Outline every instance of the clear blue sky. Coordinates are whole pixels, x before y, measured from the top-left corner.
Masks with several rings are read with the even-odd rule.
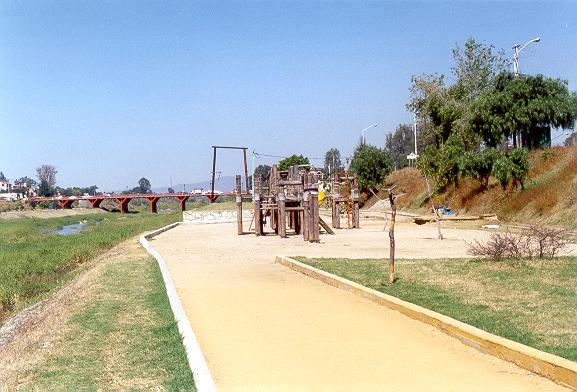
[[[35,168],[46,162],[58,167],[57,183],[62,186],[95,184],[108,191],[133,187],[143,175],[155,186],[206,180],[210,175],[211,144],[243,145],[260,152],[276,155],[299,153],[319,158],[332,146],[339,148],[344,156],[351,153],[362,129],[375,122],[379,126],[366,132],[367,141],[382,147],[385,135],[402,122],[410,122],[413,116],[405,108],[412,74],[435,72],[449,74],[452,63],[451,48],[471,37],[503,49],[512,57],[512,46],[541,35],[542,43],[530,45],[520,54],[521,71],[568,79],[570,90],[577,90],[577,3],[431,2],[252,2],[136,1],[1,1],[0,8],[0,169],[10,178],[35,175]],[[223,176],[241,173],[240,154],[223,153],[218,164]],[[257,163],[272,163],[274,159],[261,158]]]

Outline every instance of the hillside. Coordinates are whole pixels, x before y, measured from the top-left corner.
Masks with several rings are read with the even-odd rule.
[[[492,178],[487,189],[483,190],[478,181],[464,178],[460,179],[458,187],[450,186],[443,192],[435,197],[435,204],[451,208],[455,214],[477,214],[496,213],[500,220],[558,225],[577,228],[577,146],[568,148],[562,147],[532,151],[529,156],[531,168],[524,190],[510,188],[505,190]],[[383,187],[395,185],[398,193],[405,193],[398,200],[398,206],[402,209],[427,213],[430,208],[430,201],[427,196],[426,183],[424,178],[416,168],[405,168],[389,174]],[[375,197],[368,199],[364,206],[369,206],[375,203]],[[379,197],[385,197],[383,191]]]

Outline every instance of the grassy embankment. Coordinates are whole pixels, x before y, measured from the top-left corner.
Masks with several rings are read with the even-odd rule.
[[[28,362],[19,373],[10,375],[18,384],[38,390],[133,390],[194,390],[194,384],[179,334],[171,310],[157,263],[135,241],[122,249],[119,256],[115,256],[89,285],[83,296],[82,303],[69,314],[61,332],[52,337],[47,349],[42,350],[41,360]]]
[[[438,312],[492,333],[577,362],[577,257],[565,257],[540,261],[492,262],[470,259],[412,260],[400,260],[396,262],[396,275],[398,279],[393,285],[387,286],[387,261],[372,259],[363,260],[345,259],[310,259],[299,257],[299,261],[356,282],[368,287]]]
[[[178,220],[181,214],[106,214],[84,215],[47,219],[17,219],[0,221],[0,322],[8,315],[43,298],[47,293],[61,286],[75,276],[80,266],[104,251],[125,240],[145,231],[160,227]],[[51,232],[69,224],[77,223],[85,220],[88,229],[81,234],[66,236],[51,234]]]
[[[47,296],[82,271],[92,273],[80,275],[85,279],[80,283],[73,281],[72,300],[64,301],[54,324],[46,326],[42,320],[35,328],[40,328],[45,343],[30,345],[25,334],[5,356],[11,366],[0,372],[0,390],[3,384],[17,386],[22,390],[147,389],[194,390],[194,383],[157,264],[133,238],[137,234],[175,222],[181,215],[177,213],[168,215],[156,214],[109,214],[47,219],[17,219],[0,223],[0,283],[3,295],[3,303],[9,305],[4,315]],[[47,233],[80,220],[86,222],[88,229],[80,234],[64,236]],[[20,343],[26,345],[25,355],[17,348]],[[97,256],[113,247],[105,258]]]

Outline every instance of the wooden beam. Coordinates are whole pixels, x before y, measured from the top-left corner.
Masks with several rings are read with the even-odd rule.
[[[326,222],[319,216],[319,222],[320,224],[327,233],[332,235],[336,234],[334,232]]]

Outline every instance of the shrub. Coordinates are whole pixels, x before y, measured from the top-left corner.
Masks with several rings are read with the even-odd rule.
[[[467,177],[478,180],[483,188],[487,188],[490,176],[493,170],[494,163],[500,157],[500,153],[495,148],[488,148],[479,153],[467,152],[462,155],[459,161],[459,167],[461,174]]]
[[[561,229],[546,227],[531,226],[526,232],[518,235],[509,232],[501,233],[493,233],[487,242],[483,243],[476,240],[467,246],[469,255],[485,257],[495,261],[506,259],[519,259],[525,257],[536,257],[540,258],[549,257],[553,257],[564,251],[569,243],[567,235],[569,229]]]
[[[510,182],[516,187],[516,189],[519,184],[523,190],[524,188],[524,182],[526,179],[531,166],[528,159],[528,154],[527,150],[523,148],[519,148],[511,151],[505,155],[501,155],[495,160],[492,173],[504,189],[505,189]]]
[[[507,154],[512,164],[511,169],[511,178],[514,186],[516,187],[519,183],[524,190],[524,182],[531,167],[528,158],[528,151],[523,148],[519,148],[511,151]]]

